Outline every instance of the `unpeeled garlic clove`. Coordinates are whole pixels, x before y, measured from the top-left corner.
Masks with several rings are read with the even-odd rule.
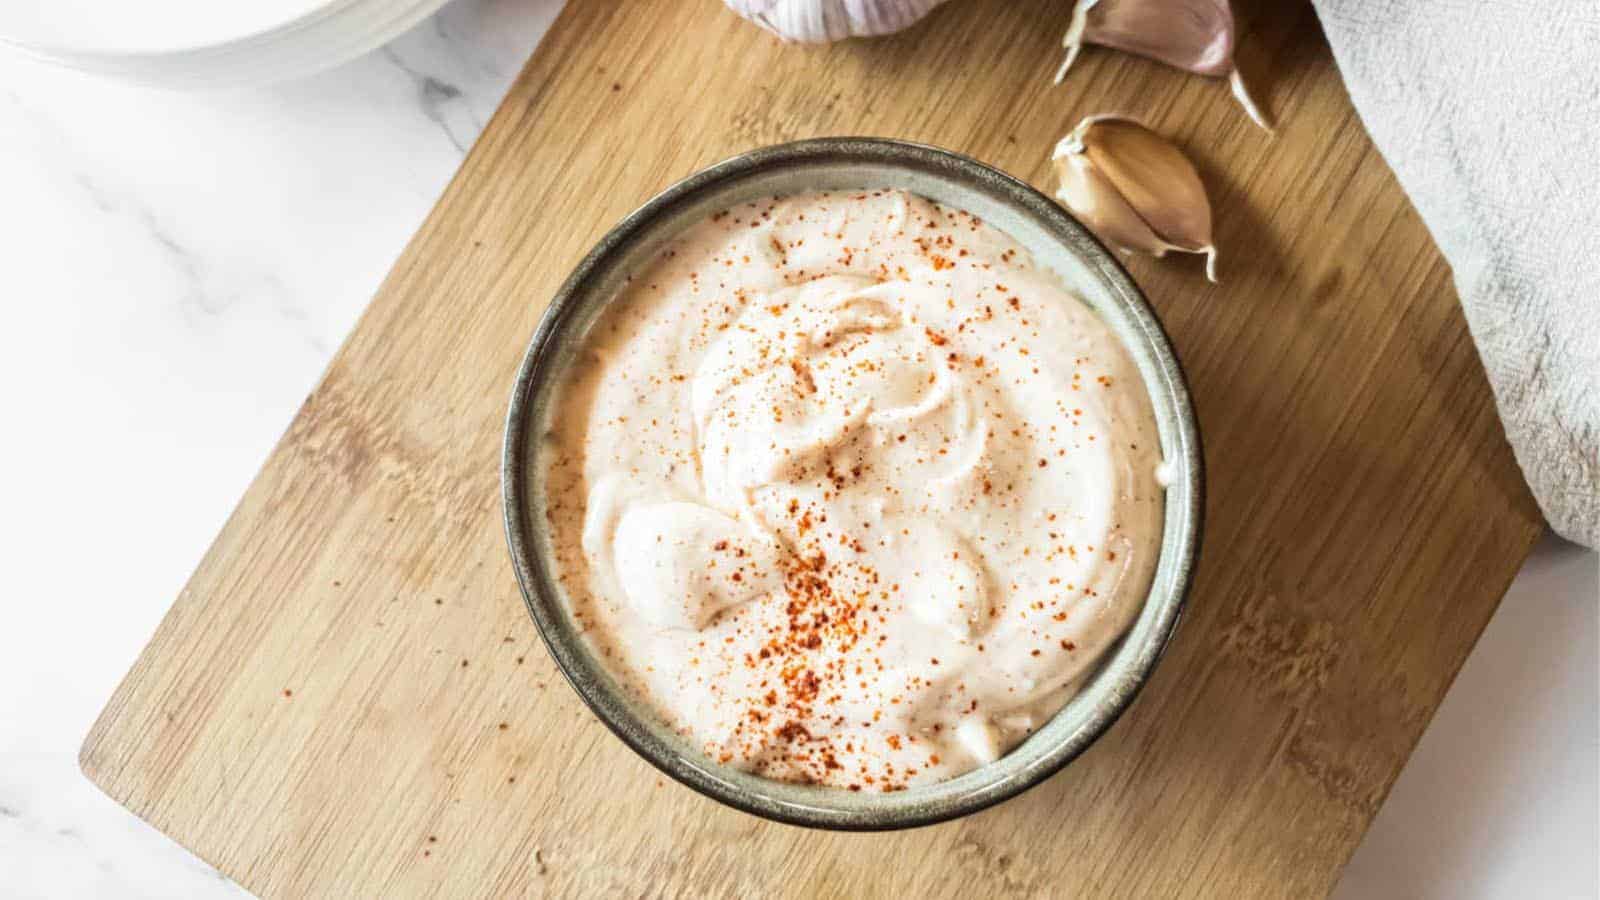
[[[725,0],[726,4],[740,16],[757,24],[786,41],[805,43],[828,43],[852,37],[871,37],[899,31],[915,23],[947,0]]]
[[[1233,61],[1236,28],[1228,0],[1077,0],[1064,41],[1066,56],[1054,79],[1060,84],[1084,44],[1100,45],[1136,54],[1202,75],[1228,78],[1233,95],[1254,121],[1270,133],[1272,127],[1249,93]]]
[[[1174,144],[1134,120],[1117,116],[1099,115],[1086,118],[1056,146],[1052,158],[1060,182],[1056,197],[1107,243],[1125,251],[1143,251],[1159,257],[1172,250],[1207,255],[1207,279],[1216,282],[1216,251],[1212,237],[1212,220],[1209,200],[1196,168]]]

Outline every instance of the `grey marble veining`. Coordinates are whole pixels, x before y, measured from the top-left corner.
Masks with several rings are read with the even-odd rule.
[[[79,773],[75,757],[86,731],[403,246],[456,168],[561,5],[559,0],[458,0],[382,50],[310,79],[261,90],[212,95],[168,93],[105,82],[0,53],[0,307],[8,310],[0,336],[0,396],[27,434],[0,438],[0,541],[26,552],[4,558],[9,590],[0,594],[8,624],[0,627],[0,897],[238,897],[244,891],[104,796]],[[85,540],[108,548],[89,565],[83,554]],[[81,413],[91,407],[104,417],[98,427]]]

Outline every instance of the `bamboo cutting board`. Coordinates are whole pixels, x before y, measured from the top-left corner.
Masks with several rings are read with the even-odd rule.
[[[1542,526],[1512,460],[1442,259],[1353,114],[1308,5],[1245,7],[1241,64],[1283,124],[1275,141],[1246,121],[1220,84],[1103,51],[1086,52],[1064,88],[1050,87],[1066,0],[959,0],[895,39],[818,49],[782,46],[709,0],[572,0],[87,738],[81,765],[105,791],[252,890],[267,896],[529,895],[931,897],[954,896],[1310,896],[1328,890]],[[525,613],[509,568],[500,519],[497,464],[504,411],[517,362],[547,299],[588,246],[616,220],[673,179],[752,146],[831,133],[911,138],[967,152],[1048,188],[1048,150],[1084,113],[1137,112],[1197,156],[1216,202],[1223,286],[1207,285],[1198,258],[1131,263],[1187,365],[1206,441],[1210,504],[1206,542],[1189,612],[1165,661],[1127,716],[1070,768],[1020,798],[965,820],[894,835],[833,835],[774,825],[720,807],[660,777],[599,725],[555,673]]]

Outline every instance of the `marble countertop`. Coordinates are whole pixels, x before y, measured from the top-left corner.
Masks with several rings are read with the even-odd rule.
[[[224,897],[244,892],[99,793],[78,771],[75,757],[82,738],[414,229],[421,221],[561,4],[558,0],[459,0],[388,47],[332,71],[273,89],[215,95],[170,94],[112,84],[0,54],[0,287],[9,315],[0,372],[13,423],[0,470],[10,623],[0,631],[0,894],[9,897]],[[1512,889],[1538,896],[1596,896],[1598,625],[1597,557],[1551,539],[1542,544],[1478,646],[1345,876],[1341,896],[1501,897]]]

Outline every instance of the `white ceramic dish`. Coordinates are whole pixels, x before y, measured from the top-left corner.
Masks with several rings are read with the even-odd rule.
[[[231,33],[224,27],[209,28],[205,41],[165,46],[147,30],[138,41],[119,47],[110,43],[96,30],[88,30],[77,39],[59,29],[31,28],[26,33],[0,34],[0,45],[54,64],[135,83],[175,89],[218,89],[251,87],[303,76],[340,64],[388,42],[443,6],[447,0],[323,0],[280,24],[260,28],[261,17],[241,21],[248,30]],[[173,24],[173,34],[187,34],[182,23]]]

